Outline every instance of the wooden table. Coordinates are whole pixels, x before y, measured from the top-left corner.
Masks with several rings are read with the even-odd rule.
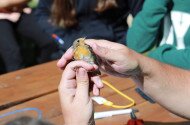
[[[18,71],[0,76],[0,115],[18,109],[33,107],[40,109],[43,113],[43,118],[57,125],[63,125],[63,120],[59,100],[57,89],[61,76],[62,71],[56,67],[56,61],[36,66]],[[161,122],[166,122],[170,125],[178,125],[184,122],[189,125],[190,124],[186,120],[179,117],[169,112],[161,107],[157,104],[151,104],[140,97],[135,91],[135,84],[129,79],[119,78],[103,74],[101,78],[111,83],[115,86],[121,91],[135,99],[137,105],[134,107],[140,111],[137,114],[138,117],[144,119],[146,125],[165,125],[166,123]],[[96,121],[96,125],[125,125],[129,119],[129,115],[121,115],[97,120]],[[102,96],[120,105],[124,105],[129,102],[124,99],[118,95],[106,86],[102,89],[101,94]],[[95,111],[103,111],[112,110],[114,109],[99,105],[95,104]],[[11,116],[6,118],[0,119],[0,123],[2,124],[16,116]],[[27,112],[26,115],[36,116],[35,112]],[[168,122],[173,122],[169,124]]]

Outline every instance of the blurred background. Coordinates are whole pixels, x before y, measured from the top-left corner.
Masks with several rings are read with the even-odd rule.
[[[54,60],[59,59],[62,55],[68,48],[72,46],[73,42],[80,37],[84,37],[88,39],[104,39],[126,45],[126,37],[128,30],[132,24],[133,19],[138,13],[142,8],[144,1],[145,0],[89,0],[78,1],[76,0],[8,0],[1,0],[0,3],[0,74],[6,73],[21,69],[38,64],[45,63]]]

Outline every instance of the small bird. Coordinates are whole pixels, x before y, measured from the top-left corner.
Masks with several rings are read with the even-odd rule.
[[[92,49],[89,45],[85,44],[85,38],[78,38],[80,39],[76,39],[73,43],[74,53],[74,60],[82,60],[87,62],[91,64],[95,64],[99,63],[97,61],[96,55],[92,52]],[[99,70],[98,71],[94,71],[97,72],[94,74],[101,74]]]
[[[74,59],[77,60],[83,60],[91,64],[95,64],[95,57],[91,50],[92,50],[90,46],[86,44],[85,44],[84,40],[85,42],[85,38],[78,38],[80,39],[76,39],[73,43],[74,53]]]

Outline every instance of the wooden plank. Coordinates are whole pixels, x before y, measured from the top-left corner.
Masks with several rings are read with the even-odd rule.
[[[8,112],[14,111],[19,109],[28,108],[32,107],[37,108],[43,112],[43,118],[46,119],[47,119],[61,115],[61,110],[59,109],[61,109],[59,101],[58,94],[56,91],[55,93],[49,94],[45,96],[35,99],[32,100],[21,104],[19,105],[14,106],[0,112],[0,116],[1,115]],[[12,115],[12,116],[1,119],[0,118],[0,123],[2,124],[16,117],[22,116],[22,114],[36,117],[36,113],[35,115],[34,112],[28,112],[24,113],[19,113],[15,115]],[[31,113],[33,114],[30,114]]]
[[[134,107],[139,110],[139,113],[137,113],[137,117],[144,120],[145,121],[145,125],[151,125],[149,124],[156,125],[154,124],[164,125],[170,123],[170,125],[174,125],[172,124],[179,125],[184,125],[184,122],[188,121],[187,120],[177,116],[169,112],[168,111],[157,104],[151,104],[148,102],[143,102],[145,103],[141,103]],[[99,125],[125,125],[130,118],[129,115],[118,115],[120,116],[115,116],[108,118],[98,120],[95,122]],[[185,123],[187,124],[187,125],[190,124],[190,122]]]
[[[36,66],[18,71],[0,76],[0,110],[10,107],[14,105],[22,103],[26,101],[31,100],[38,97],[57,91],[57,89],[61,76],[62,71],[57,68],[56,65],[56,61],[52,62],[41,65]],[[131,87],[135,85],[133,83],[131,80],[123,78],[118,78],[110,76],[107,77],[107,75],[103,74],[102,77],[105,80],[110,82],[111,81],[113,85],[118,86],[121,90],[126,88],[124,86]],[[105,91],[110,91],[110,89],[106,89],[108,90],[103,90],[102,94]],[[121,83],[119,86],[116,84]]]
[[[132,97],[137,101],[137,105],[133,108],[135,108],[139,110],[139,113],[137,113],[137,117],[142,119],[145,121],[145,125],[189,125],[190,123],[190,122],[169,112],[157,104],[150,104],[150,103],[145,101],[139,97],[135,92],[134,94],[134,88],[130,90],[128,90],[127,94],[128,94]],[[125,125],[130,118],[129,115],[118,115],[120,116],[115,116],[107,118],[96,120],[96,124],[99,125]],[[51,118],[50,119],[51,122],[56,124],[57,125],[62,125],[63,121],[63,115]],[[95,108],[96,111],[102,111],[109,110],[113,110],[112,108],[108,108],[104,106],[102,106],[96,105]],[[109,97],[107,98],[115,100],[115,98],[118,98],[118,95],[113,95]],[[124,103],[127,101],[123,100],[119,100],[120,103]],[[130,94],[131,93],[133,94]]]
[[[43,95],[53,92],[57,91],[57,87],[59,83],[61,75],[61,71],[56,67],[56,61],[52,62],[41,65],[36,66],[18,71],[0,76],[0,109],[3,109],[12,105],[26,101]]]
[[[43,113],[43,119],[48,120],[57,125],[61,125],[63,123],[63,119],[61,111],[61,109],[59,101],[58,92],[51,94],[38,98],[22,104],[12,107],[6,110],[0,112],[0,114],[15,110],[16,109],[20,109],[28,107],[35,107],[40,109]],[[156,104],[151,104],[145,101],[137,95],[133,88],[124,91],[124,93],[127,94],[132,97],[136,100],[137,104],[135,108],[139,109],[140,112],[136,115],[140,118],[142,118],[146,121],[172,122],[176,122],[185,121],[185,120],[170,113]],[[116,116],[108,118],[102,119],[96,121],[97,125],[103,125],[107,124],[116,125],[124,125],[128,121],[129,117],[128,115],[119,115],[121,116]],[[105,95],[107,96],[109,100],[119,101],[119,104],[125,104],[126,100],[119,97],[120,96],[115,94],[109,93],[112,95]],[[108,110],[113,108],[108,108],[104,106],[96,105],[95,106],[95,110],[98,111],[103,111]],[[10,117],[5,119],[1,121],[0,122],[2,123],[8,120],[13,118],[15,116]],[[29,115],[35,116],[34,111],[33,113],[29,112]],[[16,116],[17,117],[20,115],[18,114]]]
[[[121,91],[129,89],[134,87],[135,85],[133,81],[131,79],[127,78],[122,78],[111,76],[105,76],[107,77],[103,77],[102,80],[104,80],[111,84],[112,85],[116,88]],[[104,89],[101,89],[101,96],[107,97],[105,96],[109,95],[110,97],[110,94],[114,94],[115,92],[111,89],[105,85],[104,84]]]
[[[11,107],[8,109],[4,110],[0,112],[0,115],[5,113],[8,112],[13,111],[17,109],[21,109],[30,107],[34,107],[39,108],[42,112],[43,110],[43,115],[44,119],[48,119],[48,120],[52,119],[61,115],[61,111],[59,99],[58,94],[56,91],[55,93],[51,94],[49,94],[45,96],[35,99],[32,100],[16,106]],[[121,98],[117,95],[117,97],[116,96],[116,95],[109,91],[106,91],[107,89],[107,87],[105,87],[105,93],[104,95],[108,97],[108,99],[112,99],[112,98],[109,97],[110,94],[115,100],[115,98],[120,98],[121,102],[120,104],[125,104],[123,103],[127,101]],[[131,90],[126,90],[123,92],[132,96],[133,95],[134,95],[131,87]],[[4,122],[10,119],[11,118],[11,119],[15,116],[11,116],[11,117],[7,118],[4,120],[0,121],[0,122]],[[129,84],[125,84],[124,88],[126,88],[127,89],[128,85]],[[141,100],[141,101],[143,100],[138,98],[140,97],[134,97],[138,99],[136,100]],[[15,115],[18,117],[19,115],[20,114]],[[105,106],[101,107],[104,108],[105,108]],[[30,111],[29,113],[31,113]]]
[[[12,73],[0,76],[0,105],[3,107],[7,106],[11,108],[9,108],[0,112],[0,115],[10,111],[15,111],[13,110],[31,107],[35,107],[40,109],[43,113],[44,119],[50,120],[57,125],[62,125],[63,121],[59,99],[57,91],[57,87],[59,83],[61,75],[61,71],[56,67],[56,61],[49,63],[22,70]],[[147,121],[172,122],[170,121],[177,122],[185,121],[185,120],[174,115],[170,113],[156,104],[154,105],[144,101],[134,90],[134,84],[131,80],[123,78],[118,78],[110,76],[103,75],[103,79],[110,82],[120,90],[121,90],[126,94],[130,96],[136,100],[137,104],[135,107],[141,111],[136,115]],[[126,124],[127,120],[129,119],[129,115],[119,115],[121,116],[116,116],[109,118],[101,119],[96,121],[98,125],[108,124],[113,125],[122,125]],[[127,101],[118,95],[106,86],[101,90],[101,95],[112,101],[117,104],[122,105],[128,103]],[[98,111],[112,110],[113,109],[108,107],[102,106],[95,104],[95,110]],[[0,119],[1,124],[6,121],[13,118],[13,117],[17,117],[22,114],[18,114],[15,116],[8,117],[4,119]],[[24,114],[26,115],[36,116],[35,112],[29,112]],[[15,106],[12,106],[18,103],[22,103]],[[151,122],[146,122],[149,123]]]

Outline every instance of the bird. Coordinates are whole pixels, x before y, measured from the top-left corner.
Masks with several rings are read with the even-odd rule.
[[[80,38],[76,39],[73,43],[74,55],[73,59],[74,57],[74,60],[82,60],[88,62],[86,63],[94,64],[98,65],[97,56],[93,53],[92,49],[89,45],[85,44],[85,39],[87,38],[82,37],[84,38]],[[93,72],[94,75],[100,74],[99,75],[101,74],[99,70],[99,69]]]
[[[96,64],[95,59],[95,55],[92,51],[91,47],[89,45],[85,44],[85,38],[78,38],[80,39],[76,39],[73,43],[74,53],[74,60],[82,60],[87,62],[91,64]]]

